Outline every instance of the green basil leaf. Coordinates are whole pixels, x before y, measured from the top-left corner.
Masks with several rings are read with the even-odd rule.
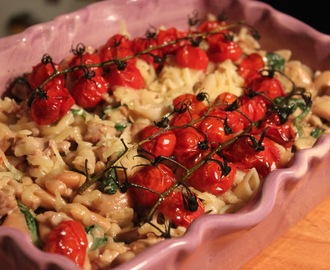
[[[93,225],[86,229],[86,232],[88,236],[89,242],[90,240],[88,251],[91,252],[97,249],[106,243],[108,239],[107,235],[104,232],[103,228],[97,225]]]
[[[24,205],[21,202],[17,201],[18,206],[21,212],[22,213],[24,214],[26,223],[29,230],[31,234],[32,242],[33,242],[35,246],[40,247],[40,242],[38,234],[37,225],[36,221],[34,217],[28,208]]]
[[[315,138],[318,138],[323,132],[323,130],[319,128],[314,128],[310,133],[311,136]]]
[[[285,59],[281,56],[278,54],[272,52],[268,52],[267,51],[266,56],[268,62],[268,66],[275,70],[283,71],[285,63]]]
[[[125,124],[116,123],[115,125],[115,129],[120,132],[121,132],[128,126]]]
[[[99,189],[104,193],[109,194],[115,194],[117,191],[119,187],[118,186],[118,177],[117,172],[115,168],[114,168],[110,170],[108,174],[107,173],[102,181],[101,181]]]

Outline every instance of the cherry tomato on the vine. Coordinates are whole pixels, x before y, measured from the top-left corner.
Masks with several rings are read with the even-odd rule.
[[[207,50],[207,54],[210,60],[211,61],[217,63],[221,63],[228,59],[233,61],[237,61],[241,56],[242,54],[242,50],[240,46],[236,42],[228,40],[224,39],[226,40],[219,40],[218,42],[214,42],[209,44],[209,49]]]
[[[164,192],[174,184],[174,174],[170,168],[163,164],[154,165],[147,165],[136,171],[130,179],[131,183],[141,186],[142,187],[133,187],[130,189],[134,198],[137,202],[139,204],[146,207],[152,207],[156,203],[159,198],[160,193]]]
[[[83,108],[91,108],[96,106],[102,99],[102,95],[108,92],[109,84],[102,76],[98,75],[91,78],[83,77],[79,78],[78,80],[74,82],[71,91],[71,93],[77,104]]]
[[[270,105],[270,100],[274,100],[275,98],[284,96],[284,91],[282,83],[276,78],[274,77],[264,76],[260,75],[253,78],[246,87],[257,93],[259,93],[267,97],[268,99],[264,98],[266,103]]]
[[[215,21],[208,20],[203,22],[197,27],[198,32],[204,33],[208,33],[212,31],[219,30],[219,32],[220,33],[216,33],[208,35],[207,40],[210,43],[215,43],[224,38],[224,34],[228,34],[228,30],[223,27],[226,27],[227,23],[226,21],[219,21],[213,20]],[[225,29],[221,30],[219,29],[223,28]]]
[[[296,134],[293,128],[293,124],[291,120],[290,120],[283,124],[281,124],[279,118],[278,114],[273,114],[268,118],[266,119],[259,128],[261,129],[259,130],[266,130],[266,136],[274,141],[279,144],[285,147],[285,148],[289,148],[293,145],[295,140]]]
[[[215,195],[220,195],[230,189],[233,183],[236,173],[237,169],[235,164],[230,162],[226,163],[224,161],[222,158],[215,154],[193,173],[188,179],[188,183],[193,187],[203,192],[207,192],[211,193]],[[203,159],[208,152],[196,155],[189,161],[193,163],[189,166],[191,167],[195,164]]]
[[[227,109],[229,105],[233,104],[238,98],[237,95],[234,94],[229,92],[224,92],[220,94],[215,98],[215,99],[213,103],[215,104],[219,104],[216,106],[222,109],[222,110],[226,110]]]
[[[175,98],[172,103],[174,107],[174,110],[178,112],[183,112],[187,110],[192,114],[197,114],[199,115],[204,112],[207,108],[207,106],[203,100],[199,100],[197,96],[195,94],[191,94],[187,93],[188,94],[183,94]]]
[[[210,111],[208,115],[210,117],[221,119],[223,123],[223,127],[230,138],[232,136],[229,134],[234,134],[238,132],[243,130],[245,126],[246,120],[244,116],[242,114],[235,110],[231,111],[227,111],[223,110],[225,107],[225,105],[219,105]],[[206,119],[204,121],[208,119],[206,117]]]
[[[194,220],[204,214],[205,208],[200,199],[196,195],[190,194],[184,194],[178,191],[173,191],[163,200],[159,206],[158,210],[166,217],[172,221],[175,226],[182,226],[187,228]],[[196,211],[191,211],[187,208],[189,208],[189,203],[191,203],[189,200],[189,196],[196,196],[193,200],[192,198],[194,204],[197,203],[197,209],[193,209]],[[185,206],[186,203],[186,207]]]
[[[132,49],[134,53],[140,53],[146,50],[157,46],[157,42],[156,39],[150,38],[136,37],[132,42]],[[155,70],[159,67],[159,63],[155,63],[154,59],[156,59],[153,57],[157,57],[162,58],[162,53],[161,49],[153,49],[147,54],[142,54],[137,56],[142,59],[148,63],[154,66]]]
[[[189,68],[197,70],[201,70],[205,72],[208,66],[208,61],[209,63],[208,57],[205,51],[199,47],[195,47],[191,45],[186,45],[181,47],[176,51],[175,56],[175,61],[177,65],[181,68]]]
[[[237,168],[242,169],[247,169],[256,168],[256,169],[261,177],[262,178],[269,174],[272,171],[280,167],[280,152],[272,140],[266,137],[263,138],[262,142],[263,150],[257,151],[253,148],[253,143],[250,137],[246,136],[240,138],[234,143],[225,149],[224,153],[228,160],[236,164]],[[256,141],[259,141],[260,137],[257,135],[254,137]]]
[[[167,130],[148,141],[142,144],[141,147],[145,152],[143,154],[151,153],[154,157],[160,156],[164,156],[168,157],[172,155],[175,146],[177,141],[175,133],[171,130]],[[155,134],[161,131],[162,129],[158,127],[153,125],[149,125],[144,128],[141,132],[141,140],[142,140],[146,139]]]
[[[66,220],[58,224],[49,234],[46,242],[43,248],[43,250],[47,252],[59,254],[64,256],[75,262],[78,266],[83,267],[85,260],[88,246],[88,242],[85,230],[83,226],[80,222],[72,220]]]
[[[73,57],[69,63],[69,67],[72,68],[78,66],[89,66],[87,65],[97,64],[101,62],[100,56],[98,54],[94,53],[84,53],[84,54],[80,56],[76,55]],[[71,76],[72,80],[76,80],[82,77],[87,74],[85,73],[88,71],[93,71],[96,76],[101,76],[103,72],[102,68],[100,67],[89,67],[88,69],[86,68],[79,69],[74,71],[70,73],[70,78]]]
[[[244,79],[251,78],[256,74],[258,74],[258,70],[259,71],[265,67],[265,63],[264,63],[263,59],[260,54],[255,53],[251,53],[243,58],[239,66],[238,71],[239,75],[243,77]]]
[[[156,37],[157,44],[160,46],[164,46],[163,47],[159,49],[162,51],[163,55],[175,53],[178,48],[183,45],[188,43],[188,41],[187,40],[183,40],[179,42],[175,42],[177,39],[185,37],[187,33],[180,31],[177,28],[173,27],[172,28],[164,29],[160,29]],[[173,42],[174,43],[172,45],[171,42]]]
[[[109,88],[112,92],[117,86],[128,87],[129,87],[137,90],[145,87],[145,81],[141,73],[137,67],[132,63],[131,62],[127,62],[127,64],[124,70],[119,70],[115,64],[111,65],[109,72],[104,77],[108,82],[109,84]]]
[[[244,124],[245,122],[245,126],[249,126],[251,120],[251,122],[256,122],[262,119],[266,116],[267,108],[267,106],[265,100],[260,96],[255,96],[251,98],[246,96],[244,96],[241,101],[241,105],[239,109],[242,113],[243,119],[242,117]]]
[[[47,63],[48,64],[40,63],[33,67],[33,68],[31,73],[27,75],[27,79],[32,89],[34,89],[41,85],[44,82],[52,75],[57,71],[61,71],[61,67],[57,64]],[[46,84],[48,86],[52,84],[64,86],[65,84],[65,78],[64,74],[61,74],[56,76]]]
[[[104,45],[100,48],[98,53],[102,62],[118,59],[123,59],[127,57],[130,57],[134,55],[132,48],[132,42],[127,36],[119,34],[116,34],[111,37],[108,40]],[[133,63],[134,65],[136,62],[136,58],[132,57],[134,58],[129,59],[128,61]],[[103,68],[108,69],[108,65]]]
[[[206,141],[206,137],[203,133],[192,127],[187,127],[183,128],[173,129],[177,137],[177,141],[173,152],[174,157],[176,158],[178,162],[183,163],[189,158],[204,149],[208,149],[209,148],[209,144],[207,140]]]
[[[38,91],[31,104],[31,116],[34,121],[40,125],[44,125],[51,124],[61,119],[70,109],[75,102],[73,98],[65,87],[60,85],[51,84],[50,86],[46,86],[42,92],[39,92]]]
[[[198,120],[196,123],[192,124],[191,122],[200,118],[199,114],[188,112],[190,111],[186,111],[182,113],[178,113],[174,114],[173,118],[171,119],[170,124],[173,127],[178,127],[183,126],[189,124],[191,124],[195,127],[198,128],[198,127],[200,123]]]
[[[206,117],[201,123],[199,127],[200,130],[207,135],[208,140],[211,146],[215,148],[229,139],[233,136],[233,133],[231,129],[229,132],[228,128],[230,128],[229,123],[225,124],[225,119],[224,119],[217,117]]]

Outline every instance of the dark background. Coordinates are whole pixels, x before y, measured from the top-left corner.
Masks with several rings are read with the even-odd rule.
[[[320,32],[327,34],[330,34],[330,9],[329,7],[330,1],[326,0],[265,0],[257,0],[260,2],[264,2],[270,5],[277,10],[296,18],[301,21],[309,25]]]

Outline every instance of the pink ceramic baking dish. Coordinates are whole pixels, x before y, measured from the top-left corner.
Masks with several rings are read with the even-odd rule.
[[[110,0],[96,3],[78,11],[57,18],[51,22],[31,27],[21,34],[4,38],[0,42],[0,58],[1,64],[0,83],[0,92],[4,90],[10,79],[30,69],[32,65],[39,61],[44,53],[51,54],[54,60],[58,61],[67,56],[72,45],[80,42],[96,47],[104,43],[111,34],[120,31],[120,24],[125,21],[128,31],[134,35],[143,35],[148,25],[158,26],[162,25],[185,27],[188,14],[197,10],[200,14],[225,12],[230,19],[244,19],[250,24],[257,28],[261,35],[261,45],[270,50],[285,48],[293,50],[292,58],[299,59],[314,69],[330,69],[330,36],[322,34],[301,22],[275,10],[263,3],[244,0],[182,0],[178,1],[166,0]],[[330,182],[328,178],[330,171],[330,136],[323,135],[312,149],[304,150],[297,153],[290,167],[272,172],[267,178],[258,197],[238,213],[232,214],[203,216],[195,221],[183,237],[164,241],[148,249],[129,262],[116,268],[117,270],[140,269],[237,269],[277,238],[325,198],[330,195]],[[39,269],[78,270],[77,266],[63,257],[44,253],[35,248],[22,233],[6,228],[0,228],[0,269],[35,270]]]

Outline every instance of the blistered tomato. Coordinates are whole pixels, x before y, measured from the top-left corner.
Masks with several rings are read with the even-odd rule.
[[[194,194],[184,194],[178,191],[174,191],[168,196],[164,200],[160,205],[158,210],[165,216],[172,221],[175,226],[180,226],[187,227],[197,218],[203,215],[205,210],[204,206],[198,197]]]
[[[43,250],[47,252],[59,254],[64,256],[75,262],[78,266],[83,267],[85,260],[88,246],[88,242],[85,230],[81,223],[77,221],[71,220],[66,220],[58,224],[49,234],[46,242],[43,248]]]
[[[159,164],[156,166],[144,166],[133,174],[129,181],[137,186],[130,189],[132,193],[134,198],[140,205],[148,207],[152,207],[156,203],[159,198],[159,194],[165,191],[169,188],[174,184],[174,175],[171,169],[166,166],[167,165]]]

